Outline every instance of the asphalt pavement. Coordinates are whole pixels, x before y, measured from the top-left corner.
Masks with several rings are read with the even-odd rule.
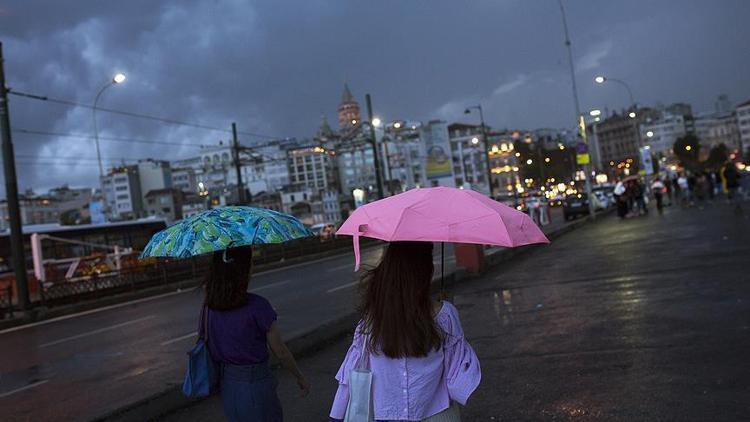
[[[748,265],[750,254],[750,220],[747,215],[736,215],[726,204],[718,203],[699,209],[668,208],[663,216],[656,214],[623,220],[611,216],[585,226],[477,279],[455,285],[452,299],[460,311],[465,333],[481,360],[483,381],[462,412],[464,421],[574,420],[591,421],[731,421],[750,419],[750,278]],[[325,421],[336,386],[334,376],[351,340],[341,340],[299,363],[313,384],[312,394],[304,399],[297,397],[293,380],[281,369],[279,392],[288,421]],[[219,400],[215,397],[165,417],[162,421],[192,421],[223,420]]]

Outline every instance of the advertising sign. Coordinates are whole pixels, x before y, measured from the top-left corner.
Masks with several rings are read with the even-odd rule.
[[[426,176],[429,181],[441,186],[455,186],[455,183],[448,130],[446,122],[432,122],[422,126],[421,133],[424,145],[426,156]]]

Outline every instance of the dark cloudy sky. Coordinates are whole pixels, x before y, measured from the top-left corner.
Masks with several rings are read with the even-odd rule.
[[[240,130],[276,136],[311,137],[324,113],[333,126],[344,81],[363,104],[364,93],[371,92],[376,113],[387,119],[441,119],[474,121],[461,113],[466,105],[482,102],[489,125],[528,128],[569,126],[574,114],[559,9],[556,0],[256,0],[0,0],[0,39],[4,44],[8,84],[14,89],[90,104],[99,88],[118,70],[128,74],[127,83],[108,89],[99,105],[226,128],[235,120]],[[697,111],[711,111],[717,94],[726,93],[734,103],[750,99],[750,0],[565,0],[571,31],[582,109],[626,107],[628,94],[616,85],[595,86],[591,78],[600,73],[629,81],[639,104],[690,102]],[[76,186],[97,186],[96,155],[92,140],[15,134],[20,189],[40,189],[67,183]],[[92,111],[10,97],[13,128],[88,135],[92,134]],[[214,143],[228,134],[99,113],[100,136],[188,143]],[[102,154],[108,162],[148,157],[183,158],[198,152],[194,146],[171,146],[102,141]],[[243,143],[263,142],[260,138],[242,135]]]

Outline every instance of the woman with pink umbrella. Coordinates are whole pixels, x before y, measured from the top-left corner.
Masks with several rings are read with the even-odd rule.
[[[354,236],[356,268],[360,267],[359,236],[367,236],[391,242],[386,249],[379,264],[362,276],[363,292],[359,308],[361,319],[355,331],[352,344],[336,376],[339,385],[330,414],[332,420],[357,421],[460,421],[459,404],[463,406],[480,383],[481,371],[478,358],[464,336],[457,309],[450,302],[432,300],[431,285],[434,270],[432,258],[433,242],[489,244],[513,247],[534,243],[548,243],[547,239],[528,216],[476,192],[449,188],[431,188],[414,190],[365,205],[354,212],[337,233]]]

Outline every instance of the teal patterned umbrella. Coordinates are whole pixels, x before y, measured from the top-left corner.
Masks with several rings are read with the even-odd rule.
[[[245,245],[275,243],[279,243],[314,235],[296,218],[273,210],[243,206],[229,206],[211,209],[182,220],[175,224],[155,234],[151,239],[142,253],[140,258],[151,257],[165,257],[184,258]]]

